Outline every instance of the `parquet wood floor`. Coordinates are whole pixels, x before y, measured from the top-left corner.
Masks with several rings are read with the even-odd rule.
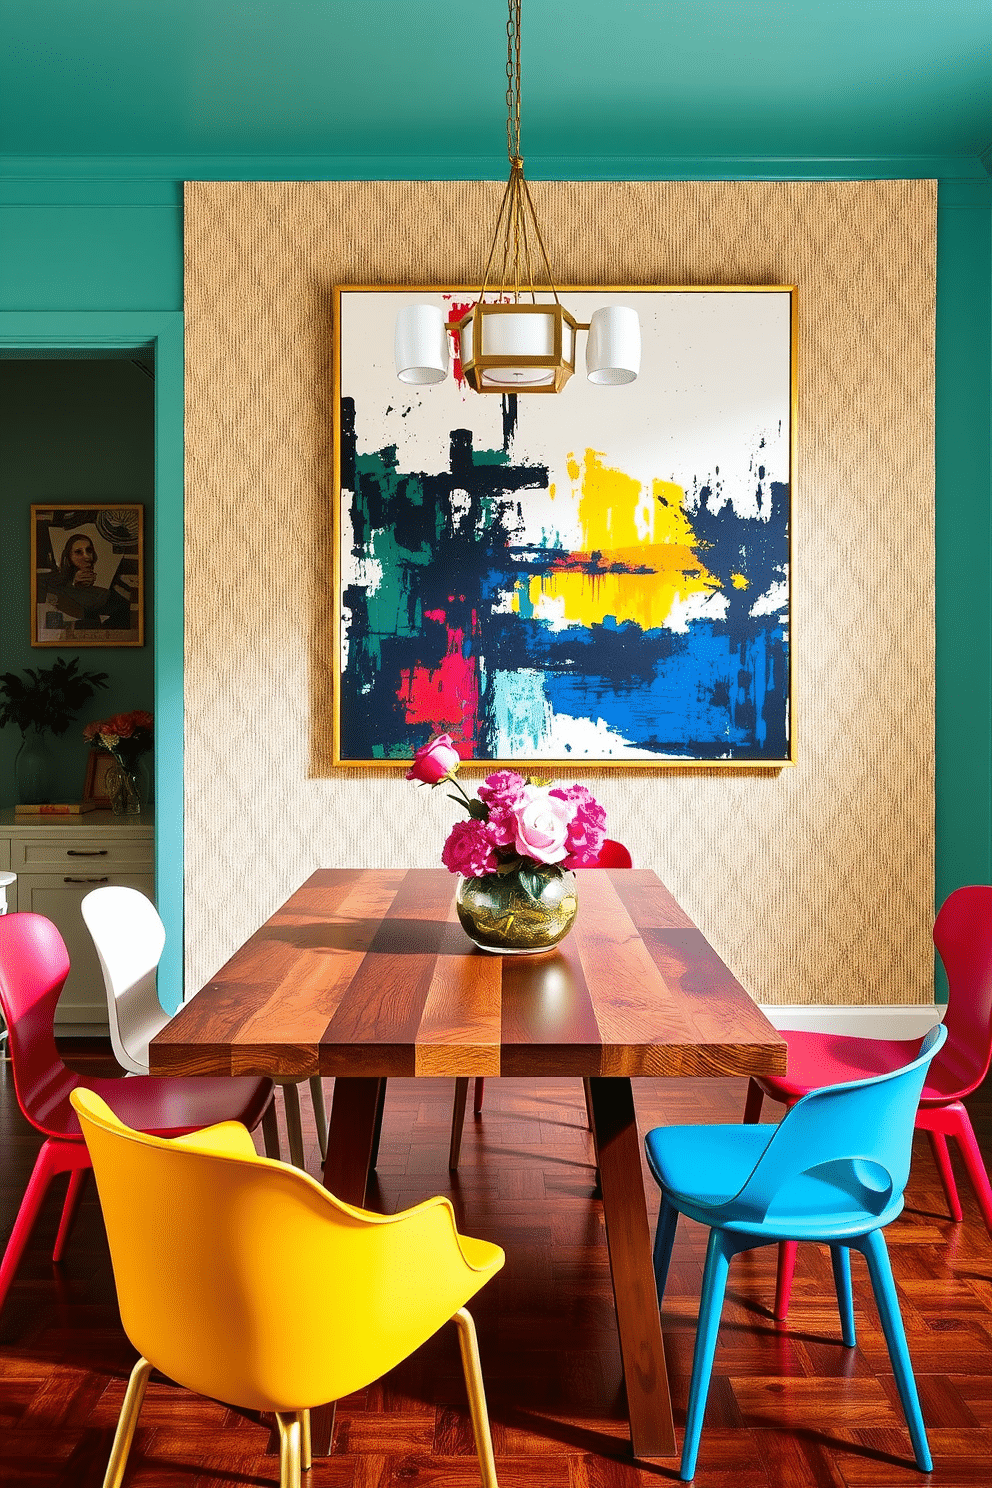
[[[676,1477],[677,1461],[636,1465],[630,1459],[604,1231],[579,1080],[488,1081],[482,1119],[467,1120],[459,1174],[448,1175],[446,1164],[453,1081],[390,1081],[374,1204],[389,1212],[438,1192],[450,1195],[464,1231],[497,1241],[507,1250],[507,1267],[474,1304],[502,1488],[643,1488]],[[858,1348],[841,1347],[827,1252],[802,1249],[788,1325],[770,1318],[775,1262],[772,1248],[737,1258],[732,1270],[696,1478],[703,1488],[909,1488],[918,1483],[881,1331],[862,1264],[853,1258]],[[63,1267],[50,1263],[62,1192],[51,1196],[0,1320],[0,1484],[99,1488],[133,1353],[120,1327],[102,1222],[91,1186]],[[925,1137],[918,1139],[906,1211],[887,1233],[936,1467],[929,1482],[946,1488],[992,1481],[992,1244],[963,1182],[964,1224],[950,1223]],[[333,1456],[318,1461],[308,1479],[314,1488],[479,1488],[454,1329],[445,1329],[414,1358],[338,1409]],[[132,1456],[128,1488],[218,1488],[279,1482],[269,1426],[152,1377]],[[706,1232],[682,1220],[663,1315],[677,1428],[684,1416]],[[639,1125],[741,1119],[744,1080],[635,1080]],[[16,1109],[8,1064],[0,1067],[0,1244],[9,1232],[38,1144]],[[66,1052],[69,1062],[94,1074],[115,1072],[107,1053],[77,1044]],[[987,1156],[990,1144],[990,1103],[978,1097],[971,1108]],[[307,1131],[309,1170],[320,1173],[313,1128]]]

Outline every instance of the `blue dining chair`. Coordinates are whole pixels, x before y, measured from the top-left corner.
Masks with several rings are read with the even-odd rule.
[[[829,1244],[844,1346],[854,1348],[856,1340],[850,1273],[850,1248],[864,1254],[919,1470],[929,1473],[932,1463],[882,1228],[899,1216],[910,1167],[914,1122],[927,1068],[948,1034],[939,1024],[922,1041],[916,1059],[897,1071],[815,1090],[794,1104],[777,1127],[729,1124],[656,1128],[645,1137],[649,1164],[662,1192],[654,1255],[658,1302],[663,1298],[679,1213],[710,1227],[697,1328],[680,1476],[687,1483],[694,1475],[730,1261],[736,1253],[787,1240]]]

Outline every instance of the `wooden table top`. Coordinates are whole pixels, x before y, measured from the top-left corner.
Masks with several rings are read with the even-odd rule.
[[[319,870],[270,918],[152,1041],[149,1060],[154,1073],[374,1077],[447,1076],[706,1076],[784,1073],[787,1045],[653,872],[645,870],[586,870],[579,873],[579,911],[573,930],[560,946],[540,956],[492,956],[473,947],[457,921],[454,904],[455,878],[445,870]]]

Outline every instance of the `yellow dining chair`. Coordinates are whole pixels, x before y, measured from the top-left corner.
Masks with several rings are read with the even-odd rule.
[[[110,1247],[124,1331],[141,1355],[130,1376],[103,1487],[121,1485],[149,1373],[154,1367],[182,1386],[243,1409],[274,1412],[280,1434],[280,1488],[299,1488],[301,1467],[310,1467],[309,1409],[358,1391],[393,1368],[453,1318],[457,1328],[484,1488],[498,1488],[474,1323],[463,1305],[503,1266],[504,1254],[495,1244],[459,1235],[450,1202],[439,1196],[395,1216],[370,1213],[340,1202],[304,1172],[256,1155],[251,1137],[240,1123],[228,1122],[170,1141],[139,1133],[123,1125],[97,1095],[79,1088],[71,1096],[92,1160]]]

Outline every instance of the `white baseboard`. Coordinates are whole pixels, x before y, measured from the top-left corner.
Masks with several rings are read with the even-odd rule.
[[[776,1029],[836,1034],[885,1039],[905,1039],[920,1038],[944,1016],[947,1004],[884,1005],[761,1005],[762,1010]]]

